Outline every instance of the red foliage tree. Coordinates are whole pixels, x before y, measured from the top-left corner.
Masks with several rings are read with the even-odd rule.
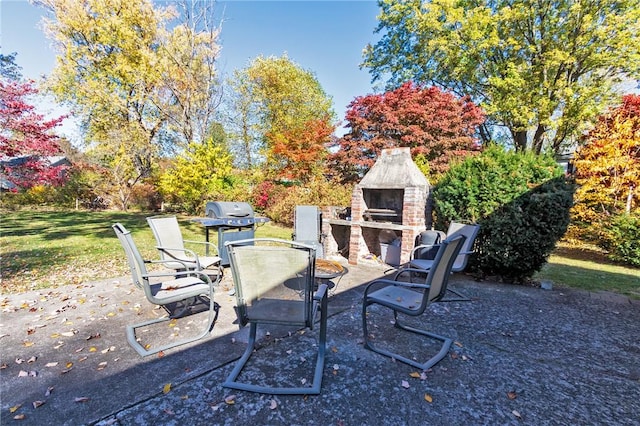
[[[333,168],[345,181],[356,181],[372,166],[383,148],[410,147],[414,157],[422,154],[429,163],[430,172],[436,174],[446,171],[452,158],[460,158],[480,149],[476,135],[478,126],[485,121],[484,112],[467,98],[459,98],[448,92],[444,92],[435,87],[426,87],[408,82],[394,90],[383,94],[360,96],[350,103],[346,116],[350,132],[338,140],[336,152],[329,157]]]
[[[21,188],[28,188],[38,184],[60,184],[63,180],[65,166],[51,167],[47,157],[62,154],[58,141],[59,137],[50,131],[61,123],[65,116],[46,121],[43,115],[36,113],[35,107],[26,101],[26,97],[39,93],[32,81],[23,83],[16,80],[2,79],[0,83],[0,158],[2,162],[1,170],[3,177]]]
[[[328,153],[326,147],[335,128],[327,119],[316,119],[305,122],[302,128],[294,130],[286,130],[280,133],[266,135],[272,140],[271,161],[278,165],[279,178],[299,179],[305,182],[313,177],[322,174],[326,167],[325,159]]]

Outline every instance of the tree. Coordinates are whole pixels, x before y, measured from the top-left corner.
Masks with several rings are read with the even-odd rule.
[[[334,129],[334,113],[331,108],[332,100],[322,89],[316,78],[311,72],[304,70],[285,56],[279,57],[259,57],[253,60],[250,65],[236,76],[239,100],[235,104],[241,108],[237,114],[244,118],[239,122],[249,126],[252,121],[259,123],[258,133],[261,137],[260,153],[265,162],[266,168],[275,176],[285,177],[291,172],[293,163],[299,163],[297,170],[314,171],[327,153],[323,145],[329,142],[329,138]],[[244,127],[246,139],[241,140],[245,147],[252,146],[252,129]],[[255,114],[257,120],[253,120],[249,114]],[[253,153],[255,159],[258,153]]]
[[[0,76],[7,79],[12,80],[20,80],[22,77],[20,70],[22,68],[16,64],[15,60],[17,53],[13,51],[13,53],[6,55],[0,53]]]
[[[184,0],[176,3],[179,19],[169,32],[162,26],[160,30],[161,47],[158,51],[161,80],[158,106],[167,120],[166,130],[184,145],[192,141],[201,142],[207,138],[207,131],[213,123],[214,116],[221,97],[215,64],[220,52],[220,46],[217,42],[221,29],[214,24],[214,2],[199,2]]]
[[[580,185],[576,195],[578,205],[574,212],[579,221],[598,223],[603,219],[608,217],[640,210],[640,95],[628,95],[623,98],[622,104],[608,113],[600,116],[594,128],[583,138],[583,144],[577,151],[574,161],[576,182]]]
[[[18,81],[5,78],[3,73],[0,83],[0,158],[8,160],[2,162],[0,170],[3,177],[19,188],[29,188],[33,186],[45,184],[58,185],[63,183],[65,166],[51,167],[48,157],[62,154],[59,142],[59,137],[53,133],[53,129],[60,125],[65,116],[47,120],[40,114],[35,111],[35,107],[29,103],[27,98],[38,93],[32,81],[23,83]]]
[[[304,182],[309,182],[312,177],[322,175],[326,166],[324,161],[328,153],[325,146],[336,128],[326,120],[318,119],[305,122],[301,128],[289,129],[273,134],[268,134],[267,137],[273,141],[272,157],[279,160],[279,169],[282,176],[289,179],[298,179]]]
[[[479,149],[475,135],[478,127],[484,120],[484,113],[467,98],[459,98],[448,92],[444,92],[435,87],[428,88],[408,82],[394,90],[381,94],[362,96],[352,101],[346,114],[347,126],[351,131],[337,141],[338,150],[331,156],[332,168],[346,181],[357,181],[374,163],[383,148],[410,147],[414,158],[420,157],[428,163],[429,173],[433,176],[446,171],[453,158],[461,158]]]
[[[235,70],[233,76],[229,83],[230,90],[226,99],[226,107],[223,112],[225,123],[229,131],[230,149],[234,156],[235,163],[239,168],[250,169],[259,164],[260,159],[258,154],[262,148],[262,128],[258,113],[258,106],[252,94],[252,86],[245,70]]]
[[[208,199],[218,199],[228,182],[232,169],[232,159],[223,142],[215,140],[213,136],[201,143],[193,141],[184,153],[178,156],[173,167],[166,171],[160,178],[160,191],[166,196],[169,201],[180,204],[186,208],[188,212],[195,213],[204,210],[204,202]]]
[[[59,100],[71,103],[84,122],[86,142],[100,161],[112,171],[112,179],[122,209],[126,209],[133,186],[150,175],[155,160],[161,151],[178,150],[192,140],[203,140],[203,130],[211,124],[214,62],[219,49],[216,43],[217,32],[204,24],[202,16],[196,13],[197,4],[182,3],[182,23],[176,24],[170,32],[167,27],[178,12],[172,8],[155,8],[150,0],[141,0],[106,2],[99,0],[42,0],[38,3],[45,6],[53,17],[44,21],[47,31],[60,50],[55,68],[49,80],[49,87]],[[196,2],[206,8],[207,3]]]
[[[469,94],[487,113],[492,123],[507,127],[517,150],[531,149],[538,154],[546,147],[556,152],[584,130],[586,124],[614,97],[614,85],[626,78],[636,79],[640,74],[640,0],[607,1],[603,0],[483,0],[430,0],[379,0],[381,11],[377,31],[384,35],[374,46],[368,45],[364,54],[364,66],[370,69],[374,81],[389,77],[388,85],[395,87],[409,80],[436,85],[459,94]],[[483,139],[488,142],[492,133],[483,128]]]

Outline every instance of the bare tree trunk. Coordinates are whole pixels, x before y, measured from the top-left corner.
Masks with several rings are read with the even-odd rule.
[[[532,147],[532,149],[536,154],[540,154],[542,150],[544,139],[544,137],[546,130],[544,126],[545,125],[539,124],[534,135]]]
[[[520,131],[512,131],[512,134],[514,141],[516,152],[525,152],[527,148],[527,132],[526,130],[522,130]]]

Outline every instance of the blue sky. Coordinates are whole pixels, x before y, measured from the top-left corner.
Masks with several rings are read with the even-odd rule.
[[[379,37],[374,33],[378,11],[376,0],[308,1],[303,0],[275,1],[235,1],[217,2],[217,8],[224,17],[221,36],[222,53],[218,64],[222,73],[231,74],[234,70],[246,67],[252,59],[258,56],[280,56],[284,54],[303,68],[314,73],[327,94],[333,98],[335,111],[339,120],[343,121],[347,104],[357,96],[365,95],[373,92],[367,70],[360,70],[359,65],[362,60],[362,49],[369,43],[375,42]],[[0,0],[1,24],[1,47],[4,54],[18,52],[17,61],[25,77],[37,79],[41,75],[50,73],[54,65],[54,52],[39,26],[42,10],[32,5],[26,0]]]

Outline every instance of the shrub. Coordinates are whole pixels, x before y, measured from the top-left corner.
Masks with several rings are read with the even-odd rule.
[[[287,226],[293,226],[295,207],[297,205],[338,206],[349,206],[352,190],[352,185],[344,185],[322,178],[316,178],[303,185],[288,185],[273,183],[264,183],[257,186],[254,195],[254,203],[260,200],[264,213],[274,222]]]
[[[156,186],[151,182],[142,182],[132,188],[130,199],[130,206],[143,211],[156,211],[160,209],[161,205],[161,197],[157,190]]]
[[[498,146],[492,146],[478,156],[468,158],[448,171],[434,189],[435,208],[438,228],[443,229],[453,220],[480,224],[481,228],[474,246],[475,254],[471,257],[469,267],[483,275],[496,275],[508,282],[522,282],[529,278],[543,266],[548,256],[567,229],[574,188],[564,177],[561,169],[550,156],[542,156],[531,153],[519,153],[509,152]]]
[[[640,215],[631,215],[624,214],[613,217],[608,226],[601,228],[601,237],[598,244],[603,248],[608,251],[608,257],[613,260],[634,266],[640,267]]]

